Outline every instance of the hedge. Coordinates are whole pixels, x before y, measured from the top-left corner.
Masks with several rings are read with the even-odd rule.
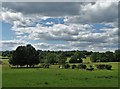
[[[108,64],[97,64],[96,67],[98,69],[103,69],[101,70],[105,69],[110,70],[112,69],[112,65]]]

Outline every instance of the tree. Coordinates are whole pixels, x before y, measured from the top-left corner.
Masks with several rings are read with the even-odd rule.
[[[120,62],[120,50],[115,50],[115,55],[114,53],[115,58],[114,61]]]
[[[77,63],[77,57],[76,56],[72,56],[69,61],[69,63]]]
[[[54,53],[49,53],[47,54],[45,60],[46,58],[45,62],[47,63],[54,64],[57,62],[57,55]]]
[[[58,58],[58,64],[60,64],[61,65],[66,63],[67,57],[62,53],[57,56]]]
[[[85,58],[85,55],[78,51],[76,51],[69,61],[71,63],[82,63],[82,58]]]
[[[75,55],[77,59],[86,58],[84,54],[81,52],[77,51],[74,53],[74,57]]]
[[[13,52],[12,56],[9,61],[10,64],[14,66],[17,66],[15,65],[19,66],[23,66],[27,65],[27,68],[29,66],[30,67],[34,67],[35,64],[36,66],[39,62],[39,55],[35,48],[31,45],[30,44],[26,46],[18,46],[14,52]]]
[[[114,53],[109,51],[108,51],[104,54],[106,54],[106,58],[108,62],[113,62],[115,57],[114,58]]]
[[[26,57],[25,55],[26,59],[27,63],[26,63],[28,67],[29,64],[30,67],[34,67],[35,64],[36,66],[39,62],[39,54],[34,47],[29,44],[26,46]]]
[[[26,63],[26,59],[25,58],[26,54],[26,50],[25,46],[20,46],[16,48],[16,51],[14,51],[12,56],[9,61],[9,63],[13,65],[14,66],[18,65],[17,66],[17,68],[20,64],[20,66],[24,66]]]
[[[106,52],[101,52],[103,53],[96,52],[92,53],[91,57],[90,58],[92,62],[111,62],[118,61],[118,51],[115,51],[115,53],[108,51]]]
[[[90,60],[93,62],[95,62],[100,61],[99,56],[99,52],[95,52],[91,54],[93,55],[90,56]]]

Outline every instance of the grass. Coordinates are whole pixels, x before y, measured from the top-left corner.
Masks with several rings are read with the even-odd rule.
[[[95,69],[95,70],[91,72],[91,71],[75,69],[58,69],[58,65],[51,65],[49,69],[37,68],[32,68],[26,69],[28,68],[20,69],[11,69],[8,65],[8,64],[7,60],[4,60],[3,63],[3,69],[2,74],[3,82],[2,80],[3,86],[4,87],[117,87],[118,85],[118,63],[116,62],[109,62],[113,67],[113,69],[111,70],[99,70]],[[95,64],[99,64],[97,63],[92,63]],[[89,60],[89,57],[88,59],[85,60]]]

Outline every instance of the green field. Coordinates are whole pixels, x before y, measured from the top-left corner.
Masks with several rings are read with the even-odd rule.
[[[76,69],[60,69],[59,70],[58,65],[51,65],[49,69],[37,68],[27,68],[15,69],[11,69],[8,64],[8,60],[4,60],[3,63],[3,69],[2,74],[3,82],[2,80],[3,87],[117,87],[118,85],[118,63],[116,62],[110,62],[106,64],[111,64],[113,66],[112,70],[99,70],[95,69],[95,70],[91,72],[91,71]],[[90,59],[88,58],[84,60],[86,61],[85,62]],[[92,64],[96,64],[98,63],[94,63]],[[88,63],[87,65],[89,65]]]

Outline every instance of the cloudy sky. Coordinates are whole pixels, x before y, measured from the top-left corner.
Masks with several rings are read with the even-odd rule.
[[[0,50],[14,50],[17,46],[21,45],[32,44],[36,49],[45,50],[78,50],[99,51],[113,51],[117,49],[118,47],[118,2],[102,2],[98,0],[95,2],[91,2],[93,3],[87,2],[43,2],[3,2],[2,5],[2,9],[0,12],[0,19],[2,22],[2,39],[0,42],[0,47],[3,47]]]

